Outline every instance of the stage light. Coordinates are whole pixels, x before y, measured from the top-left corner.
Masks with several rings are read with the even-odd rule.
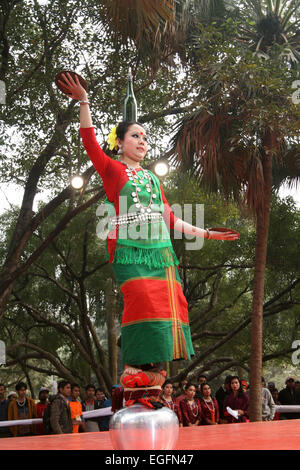
[[[159,162],[155,164],[154,169],[155,174],[162,177],[167,175],[169,171],[169,165],[164,161],[159,161]]]
[[[70,183],[73,189],[78,190],[82,189],[82,188],[84,184],[84,178],[80,175],[74,175],[71,179]]]

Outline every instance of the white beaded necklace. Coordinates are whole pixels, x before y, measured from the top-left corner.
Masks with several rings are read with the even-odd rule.
[[[196,402],[195,401],[194,399],[192,405],[189,403],[189,401],[187,401],[188,403],[188,405],[190,409],[193,416],[196,417],[198,416],[198,406]],[[193,408],[195,409],[196,407],[196,414],[194,413]]]
[[[157,196],[153,193],[151,177],[147,170],[142,169],[144,168],[139,167],[143,174],[138,176],[137,169],[131,167],[127,162],[121,161],[128,168],[124,171],[127,173],[128,178],[135,190],[131,194],[134,203],[136,208],[140,210],[141,214],[146,212],[150,213],[154,207],[153,206],[153,201]],[[137,183],[143,184],[145,180],[149,182],[146,185],[146,189],[149,194],[150,192],[150,201],[148,205],[144,207],[141,202],[138,194],[141,190]]]

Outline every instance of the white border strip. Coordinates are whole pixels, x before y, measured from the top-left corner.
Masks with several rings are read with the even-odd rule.
[[[43,422],[43,418],[38,418],[36,419],[12,420],[8,421],[0,421],[0,427],[7,427],[19,425],[27,425],[38,424]],[[82,413],[83,418],[86,419],[95,418],[105,416],[109,416],[113,414],[110,406],[106,408],[103,408],[95,410],[87,411]]]

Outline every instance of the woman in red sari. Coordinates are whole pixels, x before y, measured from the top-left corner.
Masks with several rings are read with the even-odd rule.
[[[180,408],[182,417],[183,427],[192,426],[197,426],[201,424],[203,419],[201,409],[201,405],[199,399],[195,398],[196,390],[196,385],[191,383],[187,383],[185,390],[186,397],[180,401]]]
[[[203,417],[203,424],[214,425],[219,424],[219,408],[217,400],[211,396],[211,386],[207,383],[201,383],[201,390],[202,398],[200,399],[201,409]]]
[[[172,382],[170,380],[166,380],[162,386],[162,391],[160,397],[160,402],[166,407],[167,407],[173,411],[174,411],[178,418],[180,427],[182,427],[182,418],[179,405],[177,403],[173,395],[174,390]]]
[[[248,394],[244,392],[242,387],[241,382],[238,376],[232,376],[230,384],[230,394],[226,398],[224,405],[224,416],[229,423],[245,422],[249,421],[249,399]],[[227,411],[227,407],[238,412],[238,417],[237,419],[233,416]]]

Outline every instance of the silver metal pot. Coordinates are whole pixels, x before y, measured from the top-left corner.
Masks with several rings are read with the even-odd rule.
[[[171,450],[175,448],[178,439],[179,429],[179,424],[177,416],[173,411],[166,407],[160,409],[154,410],[140,404],[137,404],[120,410],[113,415],[110,421],[110,436],[114,450]]]

